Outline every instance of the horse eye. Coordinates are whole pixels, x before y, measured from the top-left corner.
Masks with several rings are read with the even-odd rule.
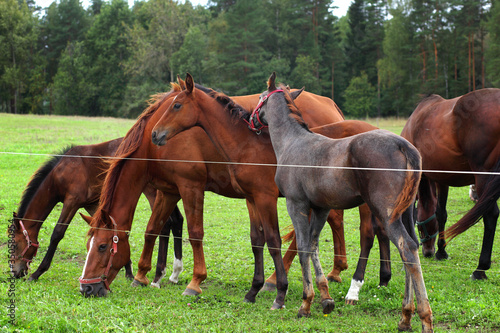
[[[177,110],[181,108],[182,105],[179,103],[175,103],[173,108]]]
[[[104,252],[106,250],[107,246],[107,244],[101,244],[98,249],[100,253],[101,252]]]

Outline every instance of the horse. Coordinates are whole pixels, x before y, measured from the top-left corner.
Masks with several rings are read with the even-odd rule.
[[[416,190],[420,177],[420,155],[406,140],[386,131],[377,130],[357,135],[350,138],[363,138],[356,141],[359,145],[353,145],[351,149],[363,151],[363,156],[359,164],[365,167],[374,162],[375,154],[378,150],[387,151],[389,142],[397,145],[393,156],[378,163],[379,167],[402,167],[407,171],[403,174],[390,175],[389,179],[386,171],[351,171],[351,178],[353,173],[358,173],[363,176],[348,185],[342,183],[350,180],[344,175],[341,179],[324,182],[322,178],[311,178],[317,187],[327,186],[331,190],[331,182],[339,181],[345,189],[362,184],[362,192],[343,199],[345,204],[333,208],[351,208],[361,204],[364,196],[373,214],[383,222],[390,239],[396,244],[407,266],[406,296],[403,305],[403,319],[399,326],[403,329],[410,328],[411,315],[414,311],[413,296],[413,287],[417,292],[418,308],[425,331],[432,331],[432,316],[419,263],[416,235],[409,235],[399,216],[412,204],[416,194]],[[189,74],[186,78],[186,88],[177,96],[153,130],[152,138],[155,144],[163,145],[188,129],[197,126],[202,127],[220,150],[233,162],[241,160],[233,155],[247,152],[259,154],[270,145],[257,145],[255,140],[243,150],[233,147],[241,140],[234,140],[244,133],[246,141],[251,139],[243,121],[234,120],[249,116],[232,103],[223,104],[194,87],[192,78]],[[307,249],[300,237],[304,231],[298,228],[315,228],[319,237],[319,230],[315,226],[319,224],[323,225],[332,207],[318,210],[319,204],[323,204],[321,196],[317,196],[318,204],[313,206],[304,205],[297,214],[304,223],[300,226],[294,222],[301,265],[305,265],[305,258],[311,254],[301,251]],[[318,275],[322,275],[321,284],[323,312],[328,313],[333,310],[333,301],[328,294],[328,284],[318,265],[314,266],[319,268]],[[273,178],[279,183],[281,159],[275,148],[276,155],[271,168]],[[303,295],[308,305],[298,312],[300,317],[310,315],[311,290]],[[262,99],[257,108],[268,110],[268,104],[263,104]],[[315,150],[315,145],[304,148],[308,153]],[[259,117],[251,117],[249,124],[258,122]],[[254,175],[253,179],[262,179],[262,172]],[[314,134],[315,137],[325,140],[333,140],[323,136]],[[291,135],[289,142],[301,142]],[[261,191],[270,188],[270,182],[266,182],[266,188],[261,187]],[[279,191],[287,197],[287,192],[283,187]],[[395,201],[388,204],[386,199],[392,197]],[[342,158],[354,152],[345,151]],[[260,159],[261,165],[270,162]],[[264,140],[273,142],[272,136]],[[316,253],[314,262],[319,263]],[[278,158],[278,169],[276,169],[276,158]],[[388,187],[378,185],[390,183]],[[261,113],[260,121],[266,115]],[[348,138],[339,141],[353,141]],[[369,150],[365,149],[365,145],[371,146]],[[367,194],[377,192],[373,197]],[[252,158],[244,161],[252,163]],[[303,169],[299,172],[310,173]],[[307,182],[301,185],[305,189]],[[290,153],[290,158],[297,155]],[[294,184],[296,179],[289,179]],[[308,283],[304,278],[304,286]],[[225,97],[219,95],[219,100]]]
[[[445,99],[438,95],[432,95],[425,98],[419,103],[405,125],[401,134],[417,148],[422,156],[423,166],[423,175],[418,192],[417,223],[421,238],[423,255],[427,257],[435,256],[439,260],[449,258],[445,248],[448,241],[463,232],[483,218],[484,224],[484,233],[482,247],[478,266],[471,276],[472,279],[487,279],[486,272],[491,266],[491,256],[494,238],[499,212],[497,203],[500,193],[500,176],[487,173],[498,173],[500,169],[500,89],[480,89],[452,99]],[[445,224],[447,220],[446,204],[449,186],[459,187],[474,184],[479,198],[474,207],[457,222],[445,231]],[[435,252],[435,237],[439,235],[437,252]]]
[[[204,190],[209,190],[225,196],[244,198],[246,194],[233,182],[226,166],[216,163],[225,161],[201,129],[194,129],[178,138],[176,142],[165,149],[159,149],[155,146],[151,147],[151,129],[177,93],[175,89],[158,98],[141,116],[126,136],[116,155],[121,158],[112,163],[105,179],[98,210],[92,219],[88,219],[92,227],[89,233],[91,242],[80,282],[80,291],[85,296],[102,296],[106,294],[117,272],[131,256],[127,236],[131,225],[138,194],[143,186],[149,182],[162,191],[170,194],[164,208],[167,213],[182,197],[184,204],[190,241],[193,248],[194,262],[192,279],[184,291],[185,295],[196,295],[201,293],[200,283],[207,277],[202,245],[203,233],[202,211]],[[246,299],[253,302],[257,293],[263,282],[262,250],[263,241],[256,242],[258,237],[262,237],[264,229],[271,229],[266,233],[272,240],[270,250],[284,280],[286,281],[280,251],[280,244],[276,212],[277,190],[272,189],[271,201],[268,194],[258,197],[259,205],[264,205],[266,211],[262,213],[256,211],[254,202],[247,201],[252,227],[253,250],[256,256],[257,276],[262,282],[253,286]],[[139,271],[135,278],[137,280],[143,279],[149,268],[150,256],[154,242],[155,234],[161,223],[148,225],[143,253],[139,262]],[[282,307],[286,286],[278,282],[279,295],[276,307]],[[315,123],[326,123],[343,119],[339,113],[333,113],[326,119],[320,119]],[[151,161],[150,159],[169,160],[172,162]],[[89,278],[87,277],[103,276],[106,278]],[[205,164],[199,161],[216,162]],[[190,161],[198,163],[184,163]]]
[[[360,220],[360,244],[361,250],[357,266],[351,281],[351,285],[345,298],[345,304],[354,305],[359,299],[359,295],[360,289],[364,283],[364,276],[370,251],[373,245],[375,234],[379,240],[380,262],[379,286],[387,286],[391,278],[391,270],[389,240],[383,226],[378,220],[373,217],[369,208],[366,204],[359,206]],[[378,128],[365,122],[356,120],[345,120],[340,122],[316,127],[309,129],[313,132],[331,138],[343,138],[370,131],[378,129]],[[293,260],[297,253],[297,248],[295,235],[295,231],[293,230],[283,237],[283,241],[292,241],[283,258],[287,272]],[[264,286],[265,290],[272,290],[276,282],[276,276],[274,272],[266,281]],[[333,213],[342,214],[344,210],[332,210]],[[328,273],[327,279],[332,282],[331,273]],[[336,229],[330,224],[332,231]]]
[[[13,223],[15,248],[12,259],[11,273],[16,278],[20,278],[26,275],[39,247],[38,236],[42,224],[58,202],[62,202],[63,206],[59,218],[53,231],[47,251],[42,261],[34,273],[30,275],[29,281],[36,280],[48,270],[58,245],[63,238],[67,229],[78,209],[83,208],[91,214],[95,212],[107,165],[103,158],[114,155],[123,138],[121,138],[97,144],[76,146],[66,148],[40,166],[34,174],[24,190],[17,213],[13,213]],[[179,209],[161,233],[168,236],[170,228],[182,229],[183,221]],[[177,259],[182,260],[182,240],[173,240]],[[151,187],[146,187],[144,193],[152,205],[157,192]],[[133,278],[131,262],[125,265],[127,278]],[[168,247],[168,239],[162,237],[161,246],[164,251]],[[164,263],[166,254],[159,251],[159,263]],[[157,274],[155,280],[159,280],[161,276]]]

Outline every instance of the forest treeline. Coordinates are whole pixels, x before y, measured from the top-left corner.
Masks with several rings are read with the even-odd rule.
[[[86,10],[78,0],[60,0],[43,9],[36,6],[34,0],[0,0],[0,112],[97,116],[136,117],[145,107],[150,95],[168,90],[178,74],[191,73],[197,82],[232,95],[260,93],[265,89],[265,82],[272,71],[276,71],[280,82],[333,98],[348,117],[385,116],[408,116],[421,96],[434,93],[449,99],[482,87],[500,87],[500,0],[353,0],[345,17],[334,17],[331,10],[337,1],[313,0],[211,0],[207,7],[193,6],[189,1],[153,0],[136,1],[131,9],[125,0],[94,0]]]

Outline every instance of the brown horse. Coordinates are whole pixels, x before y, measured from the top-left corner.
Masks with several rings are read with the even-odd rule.
[[[484,230],[483,243],[478,266],[471,276],[475,279],[487,279],[485,272],[491,265],[491,254],[499,210],[496,202],[500,194],[500,178],[498,174],[500,170],[500,89],[481,89],[453,99],[447,100],[437,95],[431,95],[420,102],[403,129],[402,136],[414,144],[422,155],[423,167],[423,175],[418,194],[418,225],[423,246],[423,254],[428,257],[434,254],[434,238],[439,232],[437,259],[446,259],[448,256],[445,249],[447,239],[449,240],[463,232],[483,218],[484,222]],[[475,183],[479,199],[475,206],[456,223],[443,233],[447,217],[446,206],[449,186],[463,186]],[[489,172],[497,173],[490,176]]]
[[[111,166],[106,178],[101,197],[100,206],[92,221],[93,227],[106,227],[111,230],[96,228],[91,229],[92,242],[81,280],[81,290],[84,295],[103,295],[116,275],[117,271],[130,258],[130,251],[127,240],[127,232],[130,228],[138,194],[146,183],[151,182],[155,187],[169,194],[164,210],[168,212],[182,196],[183,199],[194,258],[193,277],[184,294],[197,294],[201,292],[200,283],[207,277],[202,246],[203,232],[202,213],[204,189],[231,197],[246,197],[252,223],[253,249],[257,257],[256,264],[259,283],[255,284],[246,300],[253,301],[263,282],[263,273],[260,269],[264,243],[260,241],[264,228],[272,242],[269,242],[273,258],[284,277],[284,272],[280,251],[280,241],[277,226],[276,201],[278,194],[275,188],[259,196],[257,204],[266,208],[257,211],[255,200],[246,194],[238,183],[233,182],[231,171],[234,167],[213,163],[156,162],[144,160],[144,158],[166,160],[221,162],[227,160],[220,155],[200,128],[194,129],[178,138],[176,143],[160,150],[155,146],[151,146],[151,129],[177,93],[173,90],[148,108],[127,135],[117,153],[119,157],[136,158],[143,160],[117,160]],[[149,270],[151,249],[158,229],[162,223],[151,225],[146,236],[145,249],[139,263],[140,270],[136,279],[144,278],[141,274]],[[317,124],[333,122],[343,119],[335,107],[328,119],[315,119],[315,114],[310,115],[311,121]],[[112,257],[109,251],[113,238],[120,242],[115,246],[117,252]],[[235,168],[240,176],[255,178],[243,169]],[[280,299],[284,298],[285,286],[280,286]],[[106,273],[106,280],[92,278]],[[253,133],[254,141],[259,141],[258,137]]]
[[[105,172],[109,165],[101,157],[113,156],[123,138],[113,140],[93,145],[86,145],[70,147],[48,160],[35,172],[23,193],[18,212],[14,214],[13,222],[15,247],[12,260],[13,265],[11,271],[14,277],[19,278],[27,274],[29,266],[36,254],[39,246],[38,237],[41,226],[56,204],[62,201],[63,205],[62,210],[51,237],[48,249],[42,261],[35,272],[30,276],[29,280],[36,280],[49,268],[58,245],[64,236],[67,229],[78,209],[83,208],[92,215],[96,210]],[[143,190],[152,207],[156,194],[156,190],[150,186]],[[171,229],[182,229],[182,216],[175,215],[176,219],[167,224]],[[174,241],[177,254],[178,252],[182,258],[182,241]],[[128,278],[133,278],[130,262],[126,267],[126,274]],[[162,237],[161,245],[162,249],[168,248],[168,239]],[[159,251],[159,263],[164,262],[165,254]],[[167,237],[169,229],[165,229]]]
[[[403,319],[398,327],[409,330],[411,316],[415,308],[413,301],[413,287],[416,291],[419,314],[425,331],[432,331],[432,315],[426,293],[418,258],[418,245],[413,238],[414,232],[413,228],[406,229],[399,216],[408,208],[415,197],[420,175],[420,157],[417,151],[405,140],[386,131],[369,132],[338,141],[357,143],[349,148],[366,155],[364,157],[358,156],[352,162],[364,169],[373,161],[368,156],[376,158],[378,168],[391,168],[405,169],[406,172],[396,176],[389,176],[382,171],[376,171],[373,180],[366,176],[370,171],[348,171],[318,186],[332,190],[342,188],[347,196],[340,196],[328,199],[327,205],[334,201],[342,202],[337,208],[347,209],[359,205],[365,200],[371,209],[390,231],[391,240],[399,249],[407,271],[406,278],[405,298],[403,302]],[[278,180],[278,174],[273,178],[276,170],[275,141],[270,148],[269,137],[260,137],[262,141],[253,140],[247,150],[235,149],[235,143],[252,141],[252,133],[245,129],[245,125],[241,118],[252,124],[256,118],[249,118],[247,113],[222,94],[212,97],[195,88],[192,78],[189,74],[186,79],[186,88],[177,96],[153,130],[152,138],[155,144],[164,145],[186,130],[196,126],[202,127],[217,147],[232,162],[244,161],[248,163],[270,164],[271,174],[271,182],[262,170],[248,170],[249,173],[257,171],[252,179],[267,180],[259,184],[260,191],[267,190],[274,185],[272,179]],[[299,216],[303,223],[297,235],[305,230],[312,231],[316,226],[316,222],[322,220],[322,227],[331,209],[318,208],[324,201],[322,196],[314,196],[315,203],[297,210],[292,218],[296,229],[295,217]],[[333,302],[329,296],[326,280],[319,265],[317,249],[313,249],[313,261],[316,271],[323,279],[317,280],[322,292],[322,305],[326,314],[333,310]],[[265,150],[272,151],[273,160],[243,159],[241,155],[248,151],[259,154],[261,159]],[[304,257],[312,254],[302,252],[301,239],[297,238],[304,275]],[[283,148],[302,141],[294,139],[293,135],[283,141]],[[337,157],[339,161],[344,161],[349,165],[350,150]],[[310,186],[302,182],[296,189],[300,192],[309,193]],[[290,168],[296,171],[294,176],[286,179],[293,184],[303,169]],[[306,280],[304,280],[304,301],[310,305],[310,292],[306,293]],[[294,164],[295,154],[292,152],[287,154],[287,165]],[[235,171],[232,176],[243,186],[249,185],[236,177],[240,175]],[[320,152],[312,143],[304,151]],[[324,141],[336,141],[326,137],[308,132]],[[308,315],[310,309],[305,306],[298,316]],[[309,179],[315,183],[322,183],[322,176]],[[278,290],[280,290],[280,275],[277,271]],[[348,178],[353,172],[359,177],[354,179]],[[260,107],[264,107],[265,98],[261,98]],[[385,158],[379,159],[377,153],[385,154]],[[307,216],[312,209],[311,224]],[[253,285],[265,282],[255,280]],[[389,185],[379,187],[378,183]],[[335,156],[334,153],[324,157]],[[304,161],[300,155],[299,161]],[[269,248],[274,245],[268,243]],[[246,164],[251,168],[255,166]]]

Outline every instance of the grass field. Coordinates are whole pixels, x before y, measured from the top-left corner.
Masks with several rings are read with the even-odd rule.
[[[302,293],[300,267],[297,259],[290,271],[286,308],[278,311],[269,311],[276,293],[260,293],[255,304],[242,303],[244,296],[250,286],[253,274],[253,257],[250,244],[248,215],[244,200],[230,199],[207,193],[204,210],[205,228],[204,246],[209,278],[202,284],[203,293],[199,298],[180,295],[190,280],[192,269],[192,255],[189,242],[184,240],[184,270],[177,285],[163,283],[161,289],[131,287],[121,272],[111,287],[113,291],[107,298],[85,299],[80,295],[78,278],[81,274],[86,252],[85,246],[88,227],[79,217],[75,217],[56,253],[50,270],[35,283],[22,279],[15,282],[15,297],[8,297],[10,287],[7,260],[7,232],[0,232],[0,245],[2,256],[0,263],[0,296],[2,307],[0,318],[0,332],[151,332],[155,331],[220,332],[248,331],[263,332],[395,332],[399,321],[404,284],[404,271],[398,254],[392,245],[392,279],[388,287],[378,288],[379,257],[377,244],[372,251],[359,301],[356,306],[345,306],[343,298],[347,292],[359,253],[359,238],[357,209],[346,212],[345,221],[346,241],[349,269],[342,273],[343,284],[330,283],[330,292],[336,303],[336,309],[329,315],[323,315],[319,303],[315,302],[310,319],[296,319]],[[67,145],[96,143],[123,136],[134,122],[127,119],[64,117],[0,114],[0,218],[2,230],[6,230],[13,213],[17,208],[22,192],[34,171],[49,157],[45,154],[57,153]],[[440,262],[431,259],[421,258],[424,276],[433,313],[436,332],[500,332],[500,235],[495,239],[492,267],[488,272],[489,281],[470,281],[469,276],[476,267],[481,246],[483,227],[480,223],[455,239],[448,246],[449,260]],[[151,211],[143,197],[137,209],[130,239],[134,272],[142,249],[143,233]],[[452,188],[448,205],[448,225],[456,221],[473,205],[467,196],[468,188]],[[39,235],[40,249],[32,266],[36,268],[43,257],[61,209],[59,204],[44,223]],[[320,257],[325,271],[330,271],[333,261],[333,246],[331,232],[327,226],[321,234]],[[379,120],[378,126],[400,134],[405,120]],[[286,212],[284,199],[279,200],[280,227],[292,224]],[[7,305],[15,303],[16,325],[10,325]],[[266,273],[272,273],[273,267],[270,256],[266,255]],[[417,315],[412,322],[415,331],[420,331],[420,322]],[[168,262],[172,263],[174,250],[170,247]],[[188,233],[184,225],[184,239]],[[148,276],[152,280],[154,270]]]

